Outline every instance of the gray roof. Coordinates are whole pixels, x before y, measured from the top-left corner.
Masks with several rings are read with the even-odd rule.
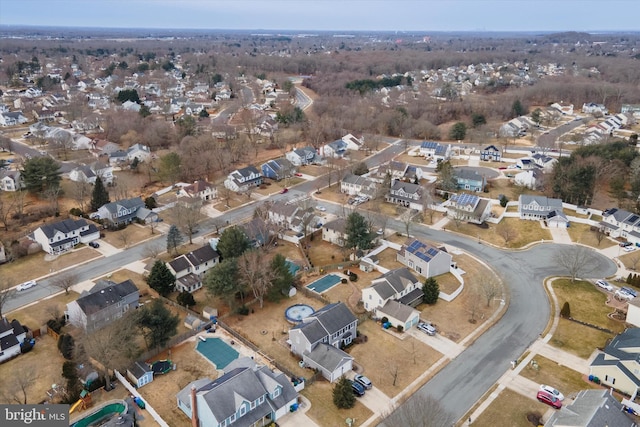
[[[378,278],[374,279],[370,287],[374,289],[384,300],[392,297],[396,294],[407,288],[411,284],[418,282],[418,279],[412,274],[408,268],[404,267],[397,269],[391,270],[383,274]]]
[[[75,300],[86,315],[97,312],[120,301],[127,296],[134,293],[138,293],[138,289],[132,281],[129,279],[118,284],[111,282],[109,286],[103,288],[98,290],[96,285],[92,290],[96,290]]]
[[[108,203],[102,206],[106,209],[111,213],[116,213],[119,207],[121,206],[127,209],[132,209],[136,208],[138,209],[145,206],[144,202],[142,201],[141,197],[134,197],[136,198],[124,199],[113,202]]]
[[[584,390],[580,391],[572,403],[554,412],[545,424],[545,427],[563,426],[582,427],[598,427],[609,426],[624,427],[626,426],[633,427],[637,425],[631,417],[624,413],[622,404],[607,390],[597,389],[599,390]]]
[[[151,368],[146,363],[142,362],[135,362],[128,368],[128,372],[132,374],[136,379],[139,379],[145,375],[150,372],[152,372]]]
[[[406,242],[400,249],[400,253],[402,256],[405,251],[415,255],[417,257],[428,263],[436,256],[440,253],[439,249],[432,245],[424,243],[417,239],[415,239]]]
[[[530,213],[539,214],[544,211],[538,210],[534,210],[526,209],[526,205],[527,206],[534,202],[538,205],[544,208],[545,211],[552,211],[556,210],[562,212],[563,207],[561,199],[549,198],[545,196],[527,195],[519,195],[519,207],[523,213]]]
[[[471,180],[473,181],[484,182],[484,177],[475,170],[463,168],[454,168],[453,175],[458,179]]]
[[[87,222],[83,219],[75,220],[71,219],[67,219],[55,223],[43,225],[40,228],[44,233],[47,238],[52,238],[58,231],[65,234],[74,232],[83,227],[88,226]]]
[[[195,266],[203,264],[206,262],[214,260],[220,257],[219,253],[215,250],[208,244],[207,244],[185,255],[186,258]]]
[[[254,166],[251,165],[240,169],[235,170],[241,176],[245,177],[249,177],[252,173],[254,174],[261,175],[260,171]]]
[[[415,314],[416,310],[409,306],[401,303],[394,300],[388,300],[385,305],[377,309],[379,313],[385,314],[386,316],[394,318],[399,320],[403,322],[406,322]]]
[[[339,233],[344,234],[345,232],[346,223],[346,219],[344,218],[338,218],[336,219],[325,223],[323,227],[327,229],[333,230]]]
[[[320,343],[310,352],[304,355],[308,358],[315,362],[315,363],[331,372],[333,372],[339,367],[349,360],[353,360],[353,357],[341,350],[328,344]]]
[[[292,329],[300,329],[303,334],[311,344],[320,341],[323,337],[332,335],[352,323],[357,321],[356,317],[354,316],[344,303],[339,302],[327,305],[306,318]]]
[[[421,193],[421,185],[411,183],[403,182],[395,179],[391,187],[391,190],[396,191],[403,189],[406,193],[410,194]]]

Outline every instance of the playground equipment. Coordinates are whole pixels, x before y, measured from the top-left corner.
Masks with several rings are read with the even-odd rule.
[[[78,407],[80,411],[85,410],[91,405],[91,394],[86,390],[82,390],[81,395],[80,393],[80,398],[77,402],[72,405],[70,409],[70,413],[73,413]]]

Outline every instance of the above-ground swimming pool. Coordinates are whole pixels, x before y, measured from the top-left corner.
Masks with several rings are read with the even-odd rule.
[[[314,313],[314,309],[310,306],[305,304],[296,304],[289,307],[285,310],[285,316],[288,321],[292,323],[297,323],[301,322],[305,318]]]
[[[206,337],[206,341],[202,341],[198,339],[196,350],[202,355],[216,366],[216,369],[223,370],[229,363],[238,358],[239,354],[238,352],[220,338]]]
[[[318,293],[322,293],[328,290],[334,286],[341,282],[341,277],[334,274],[329,274],[313,282],[306,286],[306,288],[314,291]]]
[[[109,403],[99,408],[87,416],[84,417],[72,424],[72,427],[85,427],[92,426],[105,421],[115,415],[121,414],[127,411],[127,405],[125,401],[117,401],[115,402]]]

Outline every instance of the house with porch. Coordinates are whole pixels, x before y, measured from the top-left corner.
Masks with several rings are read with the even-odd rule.
[[[79,298],[67,304],[65,315],[71,324],[88,332],[92,332],[98,330],[116,320],[120,318],[130,310],[138,308],[139,304],[139,290],[133,282],[129,279],[118,284],[109,280],[100,280],[88,291],[83,291]]]
[[[555,211],[562,213],[563,211],[562,200],[560,199],[549,198],[545,196],[527,195],[519,195],[518,204],[518,211],[520,215],[520,219],[535,220],[546,220],[550,213]]]
[[[331,382],[335,381],[341,376],[353,369],[353,357],[342,351],[341,347],[351,344],[357,333],[357,319],[344,303],[339,302],[327,305],[304,319],[298,324],[289,330],[289,340],[292,353],[302,358],[305,365],[319,369],[325,378]]]
[[[186,254],[177,257],[167,263],[168,268],[176,278],[175,286],[177,291],[181,292],[186,291],[191,293],[203,287],[202,280],[206,272],[217,265],[220,260],[220,255],[209,243],[201,247]]]
[[[396,327],[400,324],[405,330],[419,322],[419,314],[418,310],[410,311],[407,309],[400,309],[396,304],[400,304],[412,309],[421,303],[423,298],[422,283],[410,272],[408,268],[404,267],[397,269],[388,271],[372,281],[370,286],[362,289],[362,299],[366,310],[373,313],[374,317],[380,318],[395,314],[394,318],[403,323],[391,323]],[[407,319],[403,314],[411,313]]]
[[[430,244],[421,241],[417,239],[412,239],[403,244],[397,254],[397,261],[411,269],[425,278],[434,277],[449,272],[452,264],[452,257],[444,248],[438,248]]]
[[[483,191],[486,185],[486,178],[475,170],[471,169],[461,168],[454,168],[453,175],[456,181],[456,185],[458,189],[462,189],[472,191],[479,192]]]
[[[626,394],[632,396],[636,395],[640,386],[640,328],[629,328],[618,335],[604,348],[603,352],[598,354],[591,364],[589,374],[598,377],[603,385],[607,386]]]
[[[488,161],[501,162],[501,157],[502,151],[494,145],[490,145],[482,149],[480,153],[480,160],[484,161]]]
[[[262,176],[278,181],[290,177],[295,173],[295,168],[289,160],[285,158],[277,158],[279,159],[270,160],[262,164],[261,166]]]
[[[26,340],[26,329],[22,326],[18,320],[13,319],[10,323],[6,317],[0,317],[0,363],[1,363],[21,354],[21,344]]]
[[[214,185],[204,180],[196,180],[191,184],[187,186],[181,188],[178,192],[178,197],[186,197],[190,198],[194,200],[200,199],[203,203],[214,200],[217,196],[217,190]]]
[[[420,185],[396,180],[392,184],[387,195],[385,196],[385,200],[390,203],[399,205],[421,211],[423,208],[423,201],[422,199],[423,189]]]
[[[243,192],[248,190],[253,187],[257,187],[261,185],[263,181],[262,173],[254,166],[247,166],[247,167],[236,170],[230,173],[224,182],[224,186],[234,192]]]
[[[83,219],[73,220],[75,219],[68,219],[57,222],[43,225],[37,228],[33,234],[33,240],[40,244],[43,250],[48,253],[54,255],[60,254],[72,249],[72,248],[81,243],[86,244],[100,238],[100,233],[97,227],[93,223],[89,223]]]
[[[342,157],[346,154],[347,150],[347,144],[341,139],[334,141],[324,145],[321,148],[321,152],[323,157],[330,157],[337,158]]]
[[[289,379],[283,373],[276,373],[265,366],[257,365],[253,367],[238,367],[230,370],[214,380],[203,378],[191,382],[179,391],[176,396],[178,408],[191,420],[191,425],[213,427],[245,426],[258,427],[273,425],[276,421],[280,422],[283,417],[292,411],[292,406],[298,402],[298,394]]]
[[[118,227],[130,224],[136,219],[139,210],[145,208],[145,204],[139,196],[134,198],[126,199],[108,203],[100,207],[97,212],[97,216],[106,222],[110,227]]]
[[[294,166],[301,166],[313,164],[317,163],[321,160],[315,149],[312,147],[302,147],[304,148],[295,149],[285,154],[286,159],[290,161]]]

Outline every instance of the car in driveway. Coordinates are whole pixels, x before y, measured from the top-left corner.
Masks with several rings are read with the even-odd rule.
[[[327,209],[323,206],[317,206],[317,210],[322,211],[320,212],[325,212],[326,210]]]
[[[288,188],[284,188],[279,192],[282,194],[286,193],[290,190]]]
[[[355,395],[358,396],[364,396],[365,392],[365,389],[363,385],[359,383],[354,381],[350,381],[351,383],[352,389]]]
[[[564,399],[564,395],[561,392],[554,388],[548,385],[542,384],[541,384],[539,388],[540,391],[544,391],[552,395],[561,401],[565,400]]]
[[[294,176],[298,177],[302,177],[303,175],[300,173],[294,173]]]
[[[100,246],[100,244],[99,243],[95,241],[92,241],[88,243],[89,246],[93,248],[99,248]]]
[[[436,335],[437,330],[434,326],[428,323],[424,322],[420,322],[417,326],[417,329],[427,334],[428,335],[432,336]]]
[[[38,283],[34,280],[30,280],[30,281],[25,282],[18,285],[16,288],[17,291],[23,291],[36,286],[37,284]]]
[[[635,250],[636,248],[635,246],[631,245],[627,246],[626,246],[622,249],[626,252],[631,252]]]
[[[637,296],[636,292],[626,287],[622,287],[622,288],[618,290],[615,292],[615,296],[619,299],[623,300],[627,300],[629,301],[633,299]]]
[[[604,280],[597,280],[596,283],[597,286],[605,290],[609,291],[613,291],[614,288],[613,287],[611,284]]]
[[[370,380],[370,379],[363,375],[359,374],[358,374],[354,376],[354,381],[358,383],[363,386],[366,390],[368,390],[372,388],[372,384]]]
[[[619,242],[619,246],[622,247],[627,247],[632,245],[632,243],[630,242],[624,241],[626,242]]]
[[[537,392],[537,400],[550,406],[554,408],[559,409],[562,407],[562,402],[557,398],[551,394],[545,391],[541,390]]]

